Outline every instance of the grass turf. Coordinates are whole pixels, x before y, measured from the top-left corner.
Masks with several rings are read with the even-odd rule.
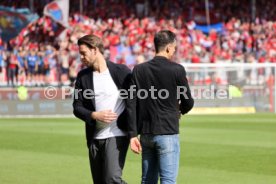
[[[276,184],[276,115],[270,114],[255,114],[253,115],[216,115],[200,116],[190,115],[182,117],[180,130],[181,152],[180,164],[178,180],[179,184]],[[89,168],[87,150],[85,142],[84,129],[84,125],[81,121],[72,118],[58,119],[2,119],[0,121],[0,184],[58,184],[62,183],[73,184],[83,184],[92,183]],[[141,157],[130,152],[129,150],[124,171],[124,179],[130,184],[136,184],[140,183],[141,173],[141,165],[140,161]]]

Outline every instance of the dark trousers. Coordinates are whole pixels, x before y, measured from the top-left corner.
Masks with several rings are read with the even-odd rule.
[[[120,137],[113,137],[105,139],[98,140],[94,140],[91,145],[89,151],[90,166],[93,180],[94,184],[126,184],[126,182],[122,180],[121,175],[122,177],[122,172],[124,165],[127,152],[129,143],[129,139],[125,136]]]
[[[14,79],[16,79],[17,71],[16,73],[16,68],[8,68],[8,73],[7,71],[8,77],[8,85],[12,84],[10,85],[14,86]]]

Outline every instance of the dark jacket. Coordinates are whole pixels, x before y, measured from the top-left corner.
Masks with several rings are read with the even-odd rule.
[[[184,114],[191,110],[194,104],[194,101],[191,95],[184,67],[179,64],[172,62],[164,57],[158,56],[147,62],[136,66],[133,70],[132,85],[137,85],[137,91],[141,89],[146,89],[148,92],[153,86],[156,91],[152,96],[150,91],[148,98],[142,99],[137,97],[138,93],[133,96],[137,96],[132,100],[132,104],[137,109],[135,117],[129,124],[129,133],[131,137],[137,136],[137,134],[151,134],[155,135],[174,134],[179,133],[179,111]],[[177,95],[177,87],[187,88],[185,95]],[[167,90],[169,94],[168,98],[162,99],[165,95],[165,92],[159,93],[162,95],[160,99],[157,92],[163,89]],[[151,98],[151,96],[156,97],[156,99]],[[178,90],[182,92],[184,90]]]
[[[91,114],[95,109],[95,99],[93,95],[93,98],[85,99],[83,95],[83,91],[87,89],[94,92],[93,79],[93,72],[92,68],[88,68],[81,70],[78,74],[75,85],[74,99],[73,104],[73,111],[74,115],[85,122],[86,129],[86,133],[87,145],[89,147],[93,140],[96,122],[95,120],[91,118]],[[114,82],[118,89],[128,89],[130,83],[131,77],[131,72],[125,65],[117,64],[107,61],[107,66]],[[117,126],[122,130],[127,131],[127,122],[130,116],[127,109],[128,105],[128,100],[124,100],[126,107],[124,111],[120,115],[117,120]]]

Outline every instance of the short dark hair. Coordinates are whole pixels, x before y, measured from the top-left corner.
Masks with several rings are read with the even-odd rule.
[[[156,52],[157,53],[158,53],[164,49],[166,45],[173,43],[176,39],[176,35],[172,32],[168,30],[162,30],[158,32],[157,32],[154,37],[154,44]]]
[[[103,42],[101,38],[95,35],[91,35],[93,34],[89,35],[86,35],[80,38],[77,43],[79,45],[77,46],[84,45],[85,45],[90,48],[98,48],[101,53],[104,54],[104,49]]]

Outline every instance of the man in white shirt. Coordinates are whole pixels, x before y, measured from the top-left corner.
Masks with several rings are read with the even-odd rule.
[[[75,89],[75,94],[73,106],[74,110],[74,115],[84,121],[86,126],[86,132],[87,144],[89,151],[90,166],[94,184],[108,184],[112,183],[121,184],[125,184],[121,177],[129,142],[127,135],[127,122],[130,117],[131,112],[126,108],[128,101],[120,98],[120,90],[129,88],[131,72],[125,65],[121,65],[106,61],[103,55],[104,49],[102,40],[98,37],[94,35],[86,35],[78,40],[79,50],[82,63],[87,66],[87,68],[79,72],[76,80]],[[87,94],[91,94],[91,90],[93,92],[90,96]]]

